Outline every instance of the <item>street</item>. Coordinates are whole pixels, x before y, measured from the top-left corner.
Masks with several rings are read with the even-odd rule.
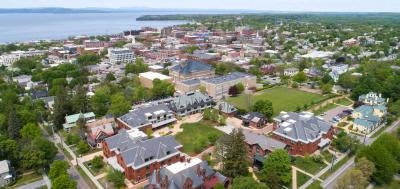
[[[80,189],[90,189],[89,185],[86,182],[79,173],[76,168],[72,165],[68,171],[68,172],[73,180],[74,179],[77,183],[77,187]],[[66,160],[64,161],[70,162],[69,161],[66,157],[63,151],[56,145],[59,141],[54,140],[54,138],[48,134],[46,130],[44,129],[42,125],[40,125],[40,129],[41,128],[43,132],[43,136],[47,138],[47,139],[55,144],[58,150],[58,152],[55,158],[57,160]]]
[[[338,178],[342,175],[348,170],[355,165],[354,158],[355,157],[353,157],[340,168],[330,176],[326,179],[324,181],[321,185],[323,188],[330,189],[334,189]],[[391,126],[387,127],[382,133],[392,132],[400,126],[400,120],[394,122]],[[365,144],[369,145],[373,143],[376,139],[377,137],[373,138],[366,138],[365,143]],[[362,138],[361,142],[363,140]]]

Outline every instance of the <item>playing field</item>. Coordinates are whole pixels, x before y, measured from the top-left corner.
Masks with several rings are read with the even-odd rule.
[[[294,89],[283,87],[276,87],[268,89],[256,93],[255,95],[249,95],[243,94],[237,97],[230,97],[227,101],[232,104],[241,109],[249,110],[249,101],[251,105],[258,100],[265,99],[270,100],[273,104],[274,112],[274,116],[278,115],[282,111],[295,111],[297,107],[304,107],[305,104],[310,105],[312,102],[317,103],[328,98],[327,96],[323,96],[318,94],[310,93]]]

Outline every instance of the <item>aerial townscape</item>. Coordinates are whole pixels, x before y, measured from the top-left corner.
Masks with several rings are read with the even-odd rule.
[[[115,33],[101,34],[71,34],[63,38],[0,42],[0,188],[13,189],[270,189],[366,189],[400,189],[400,13],[349,13],[297,12],[289,13],[261,12],[193,13],[189,12],[164,14],[155,11],[139,15],[133,22],[147,23],[180,21],[169,26],[148,26],[127,28]],[[26,14],[34,20],[36,15],[59,16],[92,16],[120,14],[129,16],[130,9],[75,9],[49,8],[45,9],[0,9],[0,21],[3,16]]]

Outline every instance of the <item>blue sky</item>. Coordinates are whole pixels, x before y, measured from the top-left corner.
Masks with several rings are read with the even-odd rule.
[[[263,10],[286,11],[327,11],[350,12],[400,12],[400,0],[0,0],[0,8],[11,8],[34,7],[68,7],[72,8],[93,7],[119,8],[124,7],[141,7],[164,8],[188,8],[211,9],[242,9]]]

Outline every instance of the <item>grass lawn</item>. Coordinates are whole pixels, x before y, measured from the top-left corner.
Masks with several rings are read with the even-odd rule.
[[[320,186],[321,182],[317,180],[315,180],[311,185],[306,188],[307,189],[323,189],[321,185]]]
[[[16,188],[23,185],[38,181],[42,179],[43,178],[42,175],[35,173],[31,173],[33,174],[30,174],[22,176],[18,176],[14,184],[8,187],[9,188]]]
[[[346,98],[343,98],[338,100],[337,99],[336,103],[341,105],[348,106],[352,105],[353,103],[353,102]]]
[[[400,187],[400,181],[394,180],[388,185],[380,186],[374,186],[374,188],[372,189],[399,189]]]
[[[201,152],[206,148],[214,144],[218,138],[222,136],[223,132],[220,131],[209,125],[204,122],[200,122],[196,123],[186,123],[181,125],[182,129],[183,127],[183,132],[178,133],[175,137],[177,141],[183,145],[183,151],[191,155],[197,154]]]
[[[294,89],[283,87],[275,87],[273,88],[267,89],[259,92],[255,95],[251,95],[250,103],[254,103],[258,100],[262,100],[266,99],[271,101],[273,105],[274,111],[274,116],[278,115],[282,111],[295,111],[298,106],[302,108],[306,103],[310,107],[310,103],[314,102],[315,104],[324,100],[328,98],[328,96],[323,96],[318,94],[310,93]],[[249,109],[248,102],[248,95],[243,94],[236,97],[232,97],[227,99],[228,102],[238,107],[238,108],[247,110]]]
[[[48,189],[47,186],[42,186],[37,188],[35,189]]]
[[[296,167],[305,171],[312,174],[316,174],[317,173],[325,167],[328,166],[324,163],[318,162],[313,161],[312,158],[308,158],[308,159],[300,157],[296,157],[295,164]]]
[[[327,105],[320,108],[315,111],[314,112],[315,115],[319,115],[325,112],[335,108],[339,106],[338,105],[331,103]]]
[[[332,169],[330,169],[321,176],[321,177],[319,178],[323,180],[327,178],[333,173],[346,163],[351,157],[349,156],[345,156],[344,158],[334,165]]]
[[[312,178],[307,175],[301,172],[297,171],[296,170],[297,178],[297,187],[299,187],[306,183],[309,179],[310,179]]]
[[[107,168],[108,167],[104,164],[102,168],[99,169],[95,169],[95,168],[91,166],[91,162],[89,160],[88,162],[84,162],[85,167],[95,176],[99,175],[105,172],[106,172]]]
[[[331,153],[327,150],[325,150],[321,152],[322,157],[326,160],[324,161],[331,162],[332,160],[332,153]]]

